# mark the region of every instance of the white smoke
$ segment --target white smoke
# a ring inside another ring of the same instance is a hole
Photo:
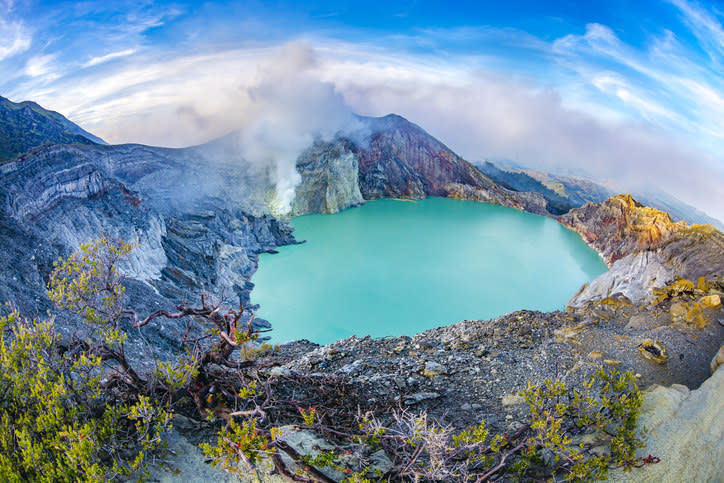
[[[296,169],[296,161],[300,154],[317,140],[330,141],[338,131],[349,129],[356,121],[354,115],[332,84],[320,81],[316,72],[317,60],[314,50],[308,44],[287,44],[277,57],[259,67],[256,82],[247,91],[250,103],[251,122],[240,130],[241,156],[245,161],[265,169],[272,176],[276,189],[276,195],[271,207],[275,214],[287,214],[291,209],[296,187],[302,180]]]

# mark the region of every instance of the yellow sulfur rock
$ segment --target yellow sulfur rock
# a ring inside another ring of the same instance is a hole
[[[702,305],[696,302],[692,304],[692,308],[685,314],[684,318],[687,323],[694,325],[695,328],[700,329],[704,327],[708,324],[708,321],[704,315],[702,309]]]
[[[689,304],[685,302],[678,302],[671,305],[670,312],[672,320],[676,321],[684,316],[690,309]]]
[[[639,344],[638,349],[643,357],[654,361],[660,364],[665,363],[668,359],[665,348],[661,342],[650,339],[646,339]]]
[[[685,279],[681,279],[672,284],[667,287],[668,290],[671,295],[678,295],[684,293],[691,293],[694,289],[694,284],[692,281]]]
[[[701,276],[697,281],[697,289],[701,290],[705,292],[709,291],[709,284],[705,276]]]
[[[704,307],[716,307],[721,305],[721,297],[716,294],[713,295],[705,296],[700,299],[699,303]]]

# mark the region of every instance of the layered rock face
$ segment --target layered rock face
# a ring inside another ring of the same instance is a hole
[[[684,222],[674,223],[668,214],[652,208],[643,206],[634,200],[630,195],[625,194],[612,197],[600,204],[588,203],[580,208],[572,210],[560,217],[561,223],[579,233],[585,241],[600,253],[609,266],[625,256],[650,247],[667,239],[674,233],[687,227]]]
[[[296,188],[296,194],[292,210],[293,214],[316,213],[335,213],[351,206],[362,204],[364,200],[359,185],[359,157],[350,141],[343,139],[339,139],[332,143],[317,142],[300,156],[296,165],[302,179],[301,183]]]
[[[54,259],[68,255],[89,239],[107,236],[133,242],[137,246],[122,269],[128,277],[130,304],[142,312],[171,307],[182,299],[193,301],[203,292],[239,299],[246,303],[252,286],[249,280],[256,269],[258,254],[295,241],[288,225],[265,213],[264,194],[274,186],[265,175],[232,159],[222,162],[197,149],[173,150],[134,145],[118,146],[84,146],[54,145],[38,149],[14,162],[3,165],[0,180],[0,236],[4,249],[0,262],[0,300],[13,302],[25,315],[43,317],[50,304],[44,292]],[[159,347],[173,350],[172,342],[178,334],[159,326],[152,327],[149,336]],[[56,325],[61,333],[71,333],[75,327],[61,317]]]
[[[588,244],[598,251],[610,266],[610,270],[583,287],[567,304],[573,307],[579,307],[590,301],[604,299],[619,292],[635,303],[649,302],[653,297],[653,289],[663,287],[680,277],[695,281],[701,277],[718,278],[724,274],[724,234],[709,225],[697,225],[689,226],[684,222],[674,223],[668,214],[639,204],[629,195],[617,195],[600,204],[589,203],[560,217],[560,222],[578,232]]]
[[[390,115],[383,118],[369,120],[371,133],[360,153],[360,187],[365,199],[374,199],[384,197],[397,197],[420,198],[430,195],[435,196],[446,196],[448,192],[448,185],[454,183],[489,189],[496,187],[495,183],[420,128],[398,116]]]

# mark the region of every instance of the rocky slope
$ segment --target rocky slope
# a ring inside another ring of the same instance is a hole
[[[421,198],[427,196],[440,196],[488,202],[516,208],[540,214],[547,214],[544,198],[536,193],[519,193],[500,186],[418,126],[397,115],[389,115],[382,118],[364,118],[370,131],[359,147],[359,182],[361,193],[366,200],[384,197]]]
[[[569,302],[568,306],[580,306],[591,300],[602,300],[615,294],[621,294],[635,303],[650,302],[654,297],[653,289],[659,289],[679,278],[696,281],[701,277],[716,279],[724,277],[724,234],[709,225],[688,225],[684,222],[674,223],[668,214],[652,208],[643,206],[628,195],[617,195],[600,204],[589,203],[580,208],[572,210],[559,218],[560,222],[578,232],[586,242],[600,253],[611,269],[583,287]]]
[[[581,309],[551,312],[518,311],[488,321],[472,320],[423,332],[412,337],[361,338],[353,337],[321,347],[304,340],[282,345],[256,359],[256,372],[263,378],[270,377],[272,394],[282,400],[293,399],[303,406],[316,406],[318,419],[324,420],[337,412],[339,400],[319,398],[321,386],[345,396],[346,408],[375,411],[382,419],[390,408],[402,408],[414,412],[426,411],[430,417],[459,429],[478,424],[482,418],[493,432],[513,432],[528,419],[527,407],[517,395],[528,383],[539,384],[548,378],[559,379],[569,387],[580,388],[598,367],[636,372],[639,386],[652,388],[645,398],[642,423],[652,430],[646,437],[649,446],[640,451],[642,457],[652,453],[662,461],[640,473],[614,472],[612,481],[667,481],[661,475],[676,474],[679,480],[706,481],[724,470],[717,452],[724,428],[720,422],[723,370],[718,370],[716,378],[710,379],[710,361],[724,338],[724,326],[716,321],[722,314],[721,303],[705,307],[700,314],[705,323],[699,326],[675,315],[671,307],[709,297],[723,297],[724,284],[717,283],[704,290],[672,291],[670,296],[651,306],[638,306],[619,300],[591,303]],[[290,441],[303,455],[329,443],[304,431],[293,431]],[[193,441],[214,429],[201,423],[192,423],[182,431]],[[650,339],[665,349],[666,356],[655,361],[649,352],[640,348]],[[157,477],[170,481],[188,481],[184,473],[174,480],[168,470],[156,472]],[[197,453],[184,446],[183,438],[178,448],[199,461]],[[186,458],[169,465],[189,471]],[[687,467],[686,461],[701,461],[695,468]],[[674,385],[670,390],[658,385]]]
[[[83,144],[106,144],[103,140],[87,132],[58,113],[44,109],[36,103],[27,101],[18,104],[0,96],[0,164],[9,161],[33,148],[51,143],[66,144],[78,143]]]
[[[243,168],[233,169],[222,163],[211,163],[193,150],[172,150],[133,145],[113,146],[52,145],[40,148],[0,168],[0,234],[4,248],[0,263],[0,299],[11,302],[29,316],[43,316],[49,304],[44,290],[53,261],[76,250],[81,243],[103,235],[131,241],[138,245],[123,270],[129,277],[131,304],[146,312],[173,305],[183,299],[195,299],[202,292],[238,297],[245,301],[252,286],[248,281],[257,267],[257,254],[294,242],[290,227],[262,210],[263,203],[248,193],[258,193],[270,186],[263,177],[245,172]],[[149,334],[159,347],[172,350],[177,334],[154,325]],[[71,333],[75,326],[61,318],[56,325],[61,332]]]
[[[600,204],[588,203],[580,208],[572,210],[560,217],[559,222],[580,234],[584,241],[600,253],[609,266],[626,255],[646,249],[669,238],[672,234],[687,227],[684,222],[674,223],[668,214],[642,205],[626,194],[612,197]]]

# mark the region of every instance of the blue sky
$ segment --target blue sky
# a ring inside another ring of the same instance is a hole
[[[346,111],[369,115],[400,114],[419,124],[468,159],[505,158],[535,168],[590,175],[626,188],[659,187],[722,219],[724,214],[724,4],[689,0],[595,1],[487,1],[451,3],[426,1],[380,2],[69,2],[0,0],[0,94],[15,101],[30,99],[58,111],[108,141],[180,146],[200,143],[263,120],[289,118],[323,130]],[[282,128],[298,129],[287,121]]]

